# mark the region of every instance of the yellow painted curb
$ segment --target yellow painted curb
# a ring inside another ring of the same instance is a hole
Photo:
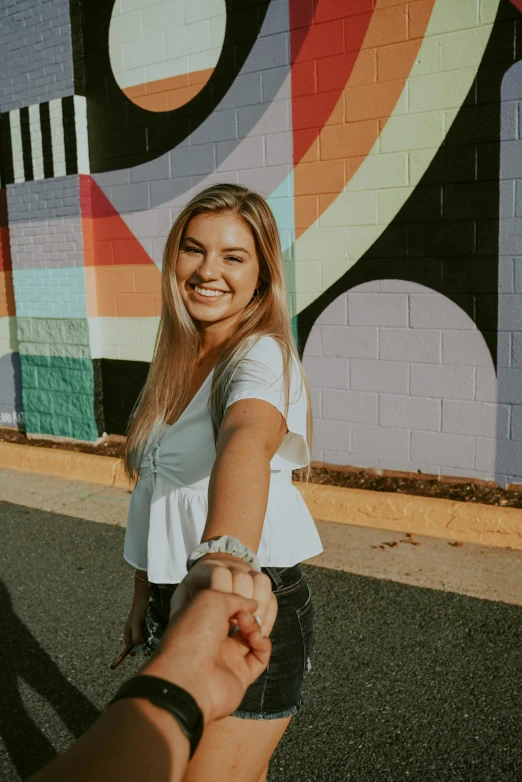
[[[475,503],[464,503],[443,499],[345,488],[319,484],[295,482],[295,485],[301,493],[313,517],[317,520],[375,528],[493,546],[522,550],[522,510]],[[124,488],[133,488],[124,474],[121,459],[57,449],[6,443],[0,443],[0,468],[14,469]]]
[[[47,448],[9,443],[0,443],[0,468],[16,469],[35,473],[51,475],[73,480],[78,480],[102,484],[108,486],[128,487],[129,483],[125,478],[119,458],[80,453],[56,448]]]
[[[478,544],[522,550],[522,510],[476,503],[465,503],[445,499],[353,489],[311,483],[297,485],[312,515],[316,520],[334,522],[428,536]]]

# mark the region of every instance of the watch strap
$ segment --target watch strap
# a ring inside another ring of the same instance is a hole
[[[121,699],[130,698],[143,698],[148,700],[156,706],[166,710],[175,718],[183,732],[190,742],[190,757],[192,757],[202,736],[204,724],[202,712],[195,700],[187,691],[161,678],[145,675],[137,675],[123,683],[109,705]]]

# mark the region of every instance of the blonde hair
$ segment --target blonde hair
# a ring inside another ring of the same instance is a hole
[[[210,409],[215,441],[223,418],[230,385],[243,357],[260,337],[270,336],[277,340],[283,355],[283,386],[288,410],[292,365],[295,360],[301,371],[302,387],[308,402],[307,439],[310,447],[312,435],[312,417],[308,385],[297,354],[289,316],[279,235],[273,214],[264,198],[246,188],[232,184],[220,184],[209,187],[194,197],[176,218],[167,238],[163,255],[162,280],[162,311],[152,360],[147,379],[129,422],[124,462],[127,475],[132,479],[137,478],[139,464],[148,438],[155,424],[168,420],[177,420],[189,402],[189,386],[187,382],[197,361],[200,345],[200,332],[197,324],[187,310],[180,293],[176,277],[177,258],[182,237],[191,219],[202,213],[233,212],[249,226],[253,236],[260,266],[258,294],[248,304],[228,334],[214,370],[210,395]]]

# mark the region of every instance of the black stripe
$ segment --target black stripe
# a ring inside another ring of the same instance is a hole
[[[84,96],[86,93],[85,62],[83,36],[82,6],[81,0],[69,0],[69,13],[71,32],[72,52],[72,56],[74,80],[74,94]]]
[[[4,113],[0,115],[0,148],[2,180],[2,185],[11,184],[14,182],[14,176],[12,156],[12,150],[10,130],[9,113]]]
[[[77,173],[78,168],[77,161],[77,149],[76,138],[75,121],[74,100],[73,95],[62,99],[63,124],[65,144],[66,175]]]
[[[39,105],[41,131],[42,139],[44,178],[50,178],[54,176],[51,128],[49,102],[44,102]]]
[[[20,122],[23,154],[24,172],[25,181],[32,181],[34,177],[31,143],[29,117],[29,109],[27,106],[20,109]]]

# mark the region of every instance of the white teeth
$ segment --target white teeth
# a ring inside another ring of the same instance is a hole
[[[199,294],[208,297],[218,297],[224,295],[225,291],[220,291],[205,289],[194,285],[194,290]]]

